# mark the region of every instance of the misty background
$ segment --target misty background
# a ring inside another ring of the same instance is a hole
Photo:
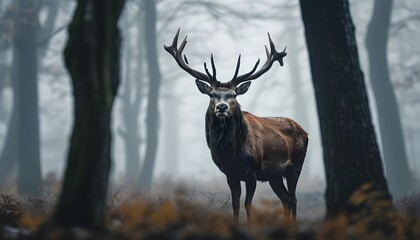
[[[228,192],[225,177],[212,161],[204,137],[204,117],[209,99],[197,90],[193,78],[180,69],[173,59],[163,48],[163,42],[170,44],[178,28],[181,28],[180,39],[188,34],[188,43],[184,51],[192,68],[203,70],[203,62],[210,62],[210,53],[214,54],[219,81],[229,81],[233,75],[238,54],[242,54],[241,73],[249,71],[258,59],[265,60],[264,45],[268,44],[267,31],[271,34],[278,51],[287,46],[284,68],[276,64],[267,74],[253,82],[248,93],[237,98],[243,109],[259,116],[281,116],[294,118],[309,134],[308,152],[298,186],[298,191],[324,191],[324,172],[319,127],[302,22],[298,2],[292,1],[209,1],[203,0],[191,1],[162,0],[157,2],[157,34],[152,35],[143,28],[145,9],[141,1],[127,1],[120,22],[123,38],[121,53],[121,83],[113,111],[113,159],[112,180],[120,182],[136,183],[146,158],[152,162],[146,172],[152,172],[154,181],[153,189],[157,192],[163,191],[161,182],[169,184],[184,183],[190,187],[212,191],[223,189]],[[75,7],[75,2],[68,0],[39,0],[37,32],[38,60],[38,79],[39,143],[42,176],[55,172],[60,179],[64,171],[73,119],[72,92],[69,77],[63,65],[62,54],[67,35],[67,27]],[[418,178],[420,170],[420,127],[418,119],[420,115],[420,48],[418,44],[420,37],[420,2],[413,0],[394,1],[388,44],[389,67],[392,86],[397,98],[405,145],[408,166],[414,177]],[[13,0],[0,0],[0,149],[4,152],[12,120],[14,90],[12,78],[13,66],[13,45],[12,41],[14,18]],[[381,142],[376,103],[371,86],[365,40],[374,1],[351,0],[350,4],[357,35],[359,55],[369,93],[369,99],[378,141]],[[145,54],[145,37],[153,37],[157,44],[157,55],[161,77],[160,85],[151,84],[148,75],[150,71]],[[151,122],[157,123],[157,145],[153,144],[147,136],[147,129],[153,129]],[[13,166],[5,179],[12,184],[17,169]],[[158,107],[148,108],[151,99],[155,99]],[[158,89],[158,95],[148,95],[154,87]],[[147,148],[152,154],[155,146],[156,155],[150,154],[146,157]],[[384,118],[396,117],[392,113]],[[147,120],[148,115],[157,117]],[[397,171],[400,169],[389,169],[385,171]]]

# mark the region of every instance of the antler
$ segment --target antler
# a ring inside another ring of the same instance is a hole
[[[213,55],[211,55],[211,63],[212,65],[213,75],[210,74],[207,68],[206,63],[204,63],[204,67],[207,74],[205,74],[199,71],[193,69],[188,65],[188,61],[186,56],[184,55],[182,58],[182,52],[184,49],[187,42],[187,37],[186,35],[178,50],[177,43],[178,40],[180,29],[179,27],[173,41],[173,42],[171,46],[164,45],[165,50],[172,55],[180,67],[194,77],[201,80],[206,82],[212,85],[219,81],[216,80],[216,69],[214,64]]]
[[[236,86],[243,82],[252,80],[256,79],[262,75],[270,69],[272,65],[275,61],[279,61],[280,65],[283,66],[283,56],[284,58],[287,54],[286,49],[286,46],[282,52],[280,52],[280,53],[276,51],[275,46],[273,42],[269,33],[267,33],[268,35],[270,46],[270,53],[268,50],[267,46],[265,46],[266,53],[267,57],[267,59],[263,66],[256,72],[255,72],[260,62],[259,58],[251,71],[245,74],[238,76],[237,77],[240,65],[240,58],[241,56],[239,55],[237,64],[234,76],[230,82],[232,85]]]

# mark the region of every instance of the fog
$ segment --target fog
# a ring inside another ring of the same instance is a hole
[[[259,116],[280,116],[294,118],[309,134],[309,147],[298,191],[324,191],[325,181],[319,126],[302,21],[298,2],[292,1],[185,1],[163,0],[158,2],[157,31],[158,59],[162,80],[159,92],[158,146],[153,173],[155,182],[173,181],[186,182],[192,186],[211,190],[213,185],[197,186],[200,182],[214,182],[214,192],[226,178],[213,162],[205,140],[204,125],[204,116],[210,99],[199,92],[192,77],[179,68],[175,61],[163,48],[163,43],[170,44],[178,28],[181,28],[180,39],[188,34],[188,43],[184,51],[192,68],[203,71],[203,62],[210,63],[210,54],[213,53],[219,81],[230,81],[234,72],[238,54],[242,55],[240,74],[250,71],[259,57],[263,63],[266,59],[264,45],[268,44],[267,31],[271,35],[278,51],[288,46],[283,68],[276,63],[268,73],[252,83],[248,93],[237,98],[243,109]],[[39,100],[41,167],[44,176],[54,171],[61,179],[64,171],[73,119],[73,107],[71,83],[64,66],[62,54],[66,41],[68,25],[76,2],[60,0],[43,5],[39,12],[40,28],[52,23],[53,29],[47,36],[48,43],[37,42],[46,45],[45,55],[39,57],[38,92]],[[140,36],[147,35],[141,27],[141,6],[139,1],[127,1],[120,23],[123,36],[121,66],[121,83],[113,111],[112,179],[116,182],[124,182],[126,175],[125,171],[126,159],[125,142],[121,134],[122,130],[139,133],[139,143],[138,150],[141,168],[145,152],[147,139],[145,122],[149,85],[144,64],[138,62],[145,59]],[[395,1],[394,6],[388,51],[392,84],[398,100],[410,170],[417,178],[420,171],[420,127],[418,119],[420,112],[419,56],[420,48],[417,43],[420,39],[418,20],[412,18],[420,13],[420,3],[413,0]],[[11,67],[13,59],[12,45],[8,41],[6,15],[12,1],[0,0],[0,13],[2,17],[0,60],[1,81],[0,88],[0,146],[4,145],[13,107],[13,91],[11,87]],[[364,41],[372,10],[372,1],[354,1],[350,2],[357,35],[359,55],[369,93],[369,97],[376,133],[380,133],[375,103],[369,80],[367,57]],[[125,129],[123,116],[128,92],[130,92],[129,103],[135,101],[136,95],[140,97],[136,129]],[[57,9],[57,15],[53,22],[48,22],[51,9]]]

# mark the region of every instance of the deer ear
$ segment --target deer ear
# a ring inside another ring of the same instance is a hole
[[[241,95],[247,92],[251,83],[249,80],[248,82],[246,82],[242,84],[236,88],[236,93],[237,95]]]
[[[211,93],[212,88],[205,83],[201,81],[198,79],[195,80],[195,81],[198,88],[200,92],[207,95]]]

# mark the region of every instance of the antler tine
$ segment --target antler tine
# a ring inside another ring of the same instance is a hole
[[[209,70],[208,70],[206,62],[204,62],[204,68],[206,72],[209,77],[210,78],[216,81],[217,81],[216,78],[216,70],[214,62],[213,54],[211,54],[211,62],[213,74],[210,74]]]
[[[180,30],[180,29],[179,27],[174,37],[172,45],[172,48],[176,50],[178,45],[177,43],[178,41]],[[184,39],[185,42],[186,40],[187,34]]]
[[[239,54],[236,67],[234,75],[231,81],[231,82],[235,80],[233,79],[236,79],[239,71],[240,66],[241,54]]]
[[[266,45],[264,46],[265,48],[267,59],[270,57],[270,54]]]
[[[206,82],[210,84],[211,85],[215,84],[217,82],[211,75],[207,75],[199,71],[195,70],[189,66],[188,61],[185,55],[181,55],[186,45],[187,41],[187,36],[186,36],[181,44],[178,49],[178,41],[180,30],[180,28],[178,28],[172,43],[170,46],[164,45],[164,49],[170,54],[171,54],[178,64],[183,70],[187,72],[195,78]],[[215,67],[213,70],[215,74]]]
[[[276,52],[277,52],[275,48],[275,46],[273,42],[269,33],[267,33],[269,40],[270,48],[270,52],[273,52],[271,53]]]
[[[212,77],[207,67],[207,63],[205,61],[204,63],[204,67],[206,74],[210,77],[208,78],[212,78]]]
[[[255,80],[269,70],[275,61],[279,62],[282,67],[283,65],[283,57],[287,56],[286,48],[281,52],[277,52],[277,51],[269,33],[267,33],[268,35],[270,47],[270,52],[267,47],[268,46],[265,46],[266,56],[267,54],[267,59],[263,66],[257,71],[255,72],[256,69],[259,63],[259,58],[253,69],[249,72],[245,74],[238,76],[230,81],[232,84],[236,86],[243,82],[248,81]]]
[[[212,76],[215,80],[216,78],[216,69],[214,61],[213,55],[211,52],[211,62],[213,74]]]
[[[231,83],[235,86],[236,86],[245,81],[247,81],[247,78],[251,76],[256,70],[260,62],[260,61],[259,57],[253,68],[251,71],[245,74],[239,76],[231,81]]]

